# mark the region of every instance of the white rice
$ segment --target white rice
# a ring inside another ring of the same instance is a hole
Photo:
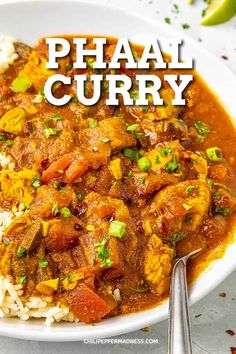
[[[17,317],[23,320],[27,320],[31,318],[45,318],[45,325],[50,326],[54,322],[66,321],[73,322],[78,322],[78,320],[69,309],[67,306],[58,301],[56,305],[53,304],[53,300],[51,296],[33,297],[29,298],[29,300],[24,303],[22,296],[23,294],[23,285],[17,284],[18,285],[13,285],[10,277],[0,276],[0,318],[7,317]]]
[[[0,74],[4,73],[9,67],[9,65],[13,64],[14,62],[18,57],[18,56],[15,51],[15,48],[13,44],[16,40],[8,36],[2,36],[4,35],[0,36]]]

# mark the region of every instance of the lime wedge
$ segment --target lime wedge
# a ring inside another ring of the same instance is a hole
[[[202,21],[201,20],[201,25],[215,25],[223,23],[227,21],[233,17],[236,13],[236,0],[212,0],[212,1],[206,11],[206,13]]]

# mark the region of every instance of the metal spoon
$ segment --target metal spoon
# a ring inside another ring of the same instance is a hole
[[[169,319],[168,342],[168,354],[192,354],[191,331],[190,326],[188,304],[188,294],[186,276],[186,265],[189,258],[199,253],[203,249],[197,249],[178,259],[175,264],[173,268],[171,280],[170,292],[169,309]]]

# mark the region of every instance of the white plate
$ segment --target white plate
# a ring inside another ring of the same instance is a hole
[[[14,1],[8,0],[6,4],[0,5],[0,34],[10,35],[29,44],[35,43],[41,36],[64,33],[71,34],[80,33],[101,34],[122,37],[127,37],[138,43],[147,37],[154,36],[164,40],[173,37],[183,38],[185,42],[184,56],[192,56],[195,60],[195,65],[197,70],[209,85],[219,96],[236,122],[236,106],[235,102],[236,80],[232,73],[217,59],[196,42],[182,34],[175,31],[167,25],[150,21],[146,18],[138,17],[118,9],[77,1],[23,1],[14,3]],[[77,341],[85,338],[104,337],[112,336],[130,332],[161,321],[167,317],[168,307],[167,302],[155,308],[138,313],[105,320],[95,326],[80,324],[63,323],[57,324],[49,328],[44,326],[43,321],[31,321],[24,322],[17,319],[8,319],[0,320],[0,335],[31,340],[54,341]],[[205,272],[201,276],[191,289],[190,302],[194,303],[207,294],[230,274],[236,266],[236,242],[228,248],[224,258],[217,261]]]

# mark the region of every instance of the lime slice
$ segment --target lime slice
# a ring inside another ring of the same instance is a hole
[[[212,1],[206,11],[206,13],[202,21],[201,20],[201,25],[215,25],[226,22],[227,21],[233,17],[236,13],[236,0],[212,0]]]

